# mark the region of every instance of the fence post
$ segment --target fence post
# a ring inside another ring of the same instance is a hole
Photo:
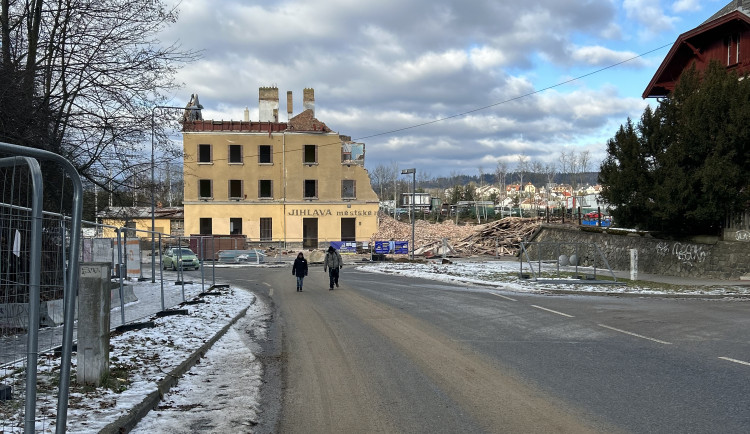
[[[159,265],[160,272],[160,285],[161,307],[161,311],[165,311],[164,287],[163,271],[162,244],[162,235],[163,234],[159,233],[158,238]]]
[[[121,321],[121,325],[125,325],[125,316],[124,293],[124,278],[123,274],[126,267],[123,263],[123,251],[125,247],[122,237],[121,230],[122,228],[117,228],[116,231],[118,248],[117,249],[119,273],[118,271],[119,283],[119,297],[120,301]]]
[[[630,278],[634,281],[638,279],[638,253],[637,249],[630,249]]]
[[[211,261],[212,267],[212,286],[215,286],[215,244],[214,246],[215,240],[215,236],[211,235],[211,245],[212,263]]]
[[[80,278],[80,288],[78,292],[79,314],[78,325],[78,360],[77,379],[79,383],[100,386],[109,372],[109,339],[111,299],[110,276],[110,264],[105,262],[81,263]]]

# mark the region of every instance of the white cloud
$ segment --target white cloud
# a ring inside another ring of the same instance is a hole
[[[502,51],[488,46],[472,48],[469,52],[469,58],[473,66],[481,70],[487,70],[506,63],[507,59]]]
[[[643,61],[639,59],[633,59],[638,56],[635,52],[613,50],[602,46],[587,46],[583,47],[574,47],[571,53],[571,59],[576,63],[581,63],[600,66],[607,66],[630,60],[629,66],[643,66]]]
[[[640,31],[641,35],[645,37],[650,37],[664,31],[672,31],[677,18],[666,15],[658,0],[624,0],[623,5],[628,17],[637,20],[643,27]]]
[[[697,11],[701,9],[701,1],[697,0],[676,0],[672,6],[672,10],[676,12]]]

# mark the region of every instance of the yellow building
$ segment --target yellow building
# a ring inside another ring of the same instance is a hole
[[[350,138],[333,131],[314,117],[314,89],[304,89],[303,112],[292,118],[292,93],[287,93],[288,122],[279,122],[278,88],[272,87],[259,90],[259,121],[250,121],[246,108],[243,121],[214,121],[201,119],[196,96],[191,103],[194,110],[186,110],[183,125],[184,159],[184,214],[185,234],[245,235],[252,242],[282,242],[286,245],[316,248],[320,242],[345,241],[368,241],[377,230],[378,199],[371,186],[369,176],[364,167],[364,144],[352,142]]]
[[[142,238],[151,238],[151,207],[109,207],[97,213],[97,223],[120,228],[126,228],[135,230],[128,236]],[[155,232],[176,237],[184,235],[183,230],[183,209],[175,207],[159,207],[155,208],[154,219]],[[110,227],[103,227],[100,236],[104,238],[116,238],[116,231]]]

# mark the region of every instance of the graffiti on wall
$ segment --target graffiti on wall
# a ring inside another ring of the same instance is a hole
[[[656,248],[657,254],[661,256],[665,256],[670,254],[676,257],[681,262],[687,264],[699,263],[705,261],[707,254],[703,247],[695,244],[686,244],[678,242],[671,243],[665,242],[659,242]]]
[[[735,237],[737,241],[741,241],[750,242],[750,231],[744,230],[740,230],[736,232]]]

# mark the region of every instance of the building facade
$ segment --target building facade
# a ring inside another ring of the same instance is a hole
[[[317,248],[319,243],[338,241],[368,241],[378,228],[378,199],[371,186],[369,175],[364,167],[364,144],[352,142],[350,138],[333,131],[314,117],[314,89],[304,89],[303,112],[292,118],[292,92],[287,92],[287,122],[279,122],[278,88],[270,87],[259,90],[259,121],[250,121],[247,109],[243,121],[216,121],[197,119],[183,121],[184,165],[184,221],[186,234],[245,235],[250,242],[282,242],[286,245]]]

